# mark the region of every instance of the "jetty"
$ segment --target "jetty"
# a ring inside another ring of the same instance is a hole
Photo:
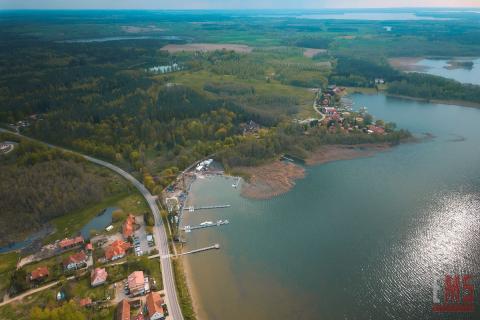
[[[229,204],[221,204],[219,205],[201,206],[198,207],[190,206],[186,208],[189,212],[192,212],[200,210],[217,209],[225,208],[229,208],[232,206]]]
[[[177,255],[177,256],[181,256],[191,254],[198,253],[214,249],[220,249],[220,244],[216,243],[218,244],[214,244],[214,245],[202,248],[193,250],[186,252],[178,254]]]
[[[214,223],[212,222],[206,221],[208,222],[203,222],[202,224],[194,226],[190,226],[188,225],[183,227],[182,230],[186,232],[187,233],[192,232],[190,231],[206,228],[220,226],[229,224],[229,221],[227,220],[218,220],[218,221]]]

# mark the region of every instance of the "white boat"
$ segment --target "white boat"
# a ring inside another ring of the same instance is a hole
[[[213,225],[213,222],[211,221],[206,221],[201,223],[200,222],[200,226],[206,226]]]
[[[106,229],[106,231],[110,231],[114,228],[113,225],[108,225],[110,226],[106,227],[105,231]]]

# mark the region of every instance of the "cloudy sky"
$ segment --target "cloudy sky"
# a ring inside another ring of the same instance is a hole
[[[0,9],[102,9],[106,8],[115,9],[234,9],[267,8],[271,9],[294,8],[361,8],[418,7],[480,7],[480,0],[292,0],[180,0],[0,0]]]

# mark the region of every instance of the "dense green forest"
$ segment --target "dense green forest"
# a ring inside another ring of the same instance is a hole
[[[42,145],[22,139],[17,141],[14,150],[6,155],[0,155],[0,207],[2,208],[0,218],[0,245],[25,235],[26,232],[39,228],[52,219],[102,200],[106,196],[125,188],[125,184],[109,173],[89,165],[81,158],[72,154],[48,148]],[[0,134],[0,141],[9,140],[15,140],[9,135]]]

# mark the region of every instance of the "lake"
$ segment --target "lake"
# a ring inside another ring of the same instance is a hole
[[[152,39],[157,40],[178,41],[183,39],[181,37],[175,36],[169,35],[171,36],[117,36],[97,38],[83,39],[75,39],[59,41],[57,42],[62,43],[83,43],[104,42],[114,41],[137,40],[148,40]]]
[[[453,69],[447,69],[449,60],[423,59],[415,63],[413,67],[417,68],[419,72],[423,72],[428,74],[440,76],[458,81],[462,83],[468,83],[473,84],[480,85],[480,58],[467,58],[463,59],[456,59],[458,60],[471,61],[474,63],[472,69],[457,68]]]
[[[189,202],[195,206],[225,203],[231,204],[232,208],[184,214],[185,224],[197,224],[206,220],[229,219],[230,225],[203,229],[186,235],[188,250],[220,242],[222,249],[185,257],[192,270],[196,296],[201,307],[201,319],[273,319],[277,318],[312,319],[449,319],[432,312],[432,286],[434,279],[448,273],[471,273],[477,275],[480,258],[480,115],[479,109],[424,103],[387,97],[383,95],[352,95],[356,106],[367,106],[372,114],[418,134],[429,132],[436,137],[425,142],[404,144],[370,158],[339,161],[307,168],[307,178],[298,181],[290,193],[268,200],[252,200],[241,197],[238,189],[232,188],[232,180],[221,177],[198,179],[193,185]],[[461,318],[478,319],[478,312]]]

